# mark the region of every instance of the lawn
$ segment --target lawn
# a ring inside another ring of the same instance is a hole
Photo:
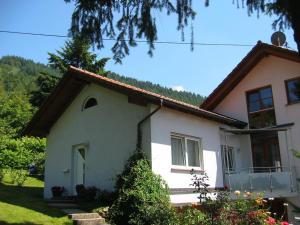
[[[19,187],[12,184],[11,183],[8,176],[5,176],[0,185],[0,224],[3,225],[70,225],[73,223],[69,220],[65,214],[64,214],[58,209],[50,207],[44,202],[43,197],[43,181],[30,177],[26,181],[23,186]]]

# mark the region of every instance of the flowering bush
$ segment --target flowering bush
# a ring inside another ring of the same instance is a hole
[[[234,191],[233,193],[236,197],[230,198],[230,194],[227,187],[220,191],[216,190],[212,192],[208,190],[209,185],[205,183],[208,181],[208,176],[204,173],[202,176],[193,174],[192,184],[195,188],[197,193],[199,193],[199,198],[201,206],[201,211],[205,214],[208,219],[209,223],[206,224],[223,225],[288,225],[289,223],[285,221],[282,221],[283,215],[278,219],[274,212],[273,218],[268,206],[267,201],[260,196],[256,196],[250,192],[246,191],[243,193],[239,190]],[[288,204],[283,204],[285,208]],[[198,223],[202,225],[207,223]],[[193,214],[189,214],[190,217]]]

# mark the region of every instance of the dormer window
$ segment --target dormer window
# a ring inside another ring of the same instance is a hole
[[[98,103],[96,99],[92,97],[91,97],[87,99],[84,104],[83,109],[84,110],[95,106],[99,104]]]

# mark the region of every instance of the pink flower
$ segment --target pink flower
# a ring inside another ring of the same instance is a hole
[[[289,225],[289,223],[285,221],[284,221],[279,224],[283,225]]]
[[[266,219],[267,224],[271,225],[275,225],[276,224],[276,220],[274,218],[270,217],[268,217],[267,221]]]

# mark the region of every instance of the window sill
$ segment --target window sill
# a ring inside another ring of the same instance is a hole
[[[195,167],[181,166],[176,166],[172,165],[171,170],[171,172],[176,173],[189,173],[189,175],[192,169],[194,172],[195,173],[203,173],[204,171],[203,169],[199,167]]]

